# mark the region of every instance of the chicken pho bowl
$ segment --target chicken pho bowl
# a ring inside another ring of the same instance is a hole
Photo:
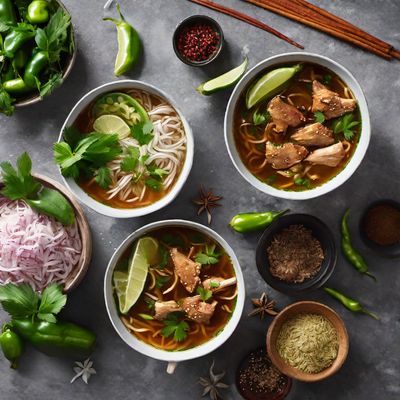
[[[193,139],[189,125],[168,96],[151,85],[139,81],[124,80],[103,85],[91,91],[80,100],[70,113],[62,128],[58,142],[54,147],[55,159],[68,187],[87,205],[102,214],[115,217],[126,218],[144,215],[162,208],[174,199],[185,182],[192,166],[193,154]]]
[[[150,224],[141,228],[128,237],[117,250],[109,263],[105,278],[105,296],[108,313],[114,327],[120,336],[129,346],[150,357],[171,362],[182,361],[202,356],[214,350],[226,341],[236,328],[242,313],[244,302],[244,286],[242,274],[237,258],[224,239],[207,227],[189,221],[179,220],[169,220]]]
[[[366,152],[370,138],[370,126],[368,109],[364,95],[356,80],[348,70],[334,61],[322,56],[306,53],[289,53],[270,58],[260,63],[247,73],[238,84],[231,96],[225,116],[225,138],[229,153],[234,164],[243,177],[259,190],[277,197],[292,199],[308,199],[322,195],[338,187],[352,175],[361,162]]]

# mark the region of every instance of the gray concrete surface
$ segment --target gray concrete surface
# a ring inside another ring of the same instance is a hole
[[[198,377],[206,375],[212,360],[216,360],[216,371],[227,370],[226,381],[232,387],[223,393],[223,399],[240,399],[234,385],[235,369],[240,359],[250,350],[264,343],[268,320],[249,319],[246,315],[251,309],[250,299],[266,289],[282,308],[296,299],[279,294],[267,287],[256,270],[254,255],[258,234],[243,236],[234,233],[226,226],[232,215],[238,212],[289,207],[294,211],[316,215],[329,224],[338,240],[338,225],[341,213],[347,205],[352,207],[351,229],[356,230],[359,213],[370,200],[383,197],[399,199],[398,186],[400,182],[398,153],[400,149],[399,124],[400,62],[389,62],[318,32],[237,0],[220,1],[263,20],[306,46],[306,50],[329,56],[351,70],[365,91],[369,104],[372,123],[372,141],[364,161],[352,178],[336,191],[315,200],[299,202],[282,201],[257,192],[239,176],[228,157],[223,138],[223,117],[230,90],[208,97],[199,96],[193,89],[202,81],[240,63],[242,48],[249,47],[250,67],[266,57],[298,49],[270,35],[246,24],[182,0],[123,0],[121,6],[127,18],[140,32],[144,45],[144,55],[138,67],[127,76],[154,84],[170,94],[177,102],[193,128],[196,146],[193,170],[185,187],[172,205],[147,217],[129,220],[119,220],[105,217],[85,208],[92,229],[94,244],[93,260],[84,282],[70,295],[64,316],[86,325],[97,332],[99,340],[93,359],[98,373],[87,387],[81,380],[69,385],[73,373],[71,360],[49,358],[31,349],[24,355],[19,372],[11,371],[4,360],[0,360],[0,400],[83,399],[185,400],[201,398],[201,388],[197,383]],[[205,223],[205,216],[197,217],[191,200],[196,197],[200,183],[214,188],[215,192],[224,196],[223,208],[216,210],[212,227],[229,242],[239,257],[246,281],[247,297],[244,314],[236,332],[219,350],[206,357],[181,364],[172,377],[165,373],[165,363],[147,358],[127,347],[115,333],[107,317],[103,297],[103,276],[108,261],[114,250],[129,233],[146,223],[167,218],[185,218]],[[351,343],[349,357],[341,371],[329,380],[314,384],[295,383],[289,400],[369,400],[375,399],[394,400],[400,398],[400,277],[398,261],[384,260],[371,253],[356,236],[355,243],[365,254],[372,270],[378,277],[377,285],[355,272],[340,256],[331,283],[363,301],[366,307],[378,313],[382,320],[378,322],[365,316],[352,314],[320,292],[306,297],[329,304],[339,312],[347,324]],[[113,67],[116,50],[116,34],[113,26],[102,21],[104,0],[89,1],[65,0],[76,28],[79,53],[71,76],[55,94],[39,104],[18,111],[11,119],[0,115],[0,160],[13,160],[24,150],[28,150],[33,158],[35,170],[60,180],[58,171],[52,160],[52,145],[67,114],[78,99],[89,90],[103,83],[114,80]],[[203,13],[216,18],[224,29],[227,45],[218,62],[206,68],[196,69],[182,64],[173,53],[171,38],[175,25],[183,18],[196,13]],[[400,2],[396,0],[324,0],[317,3],[400,48]],[[0,320],[5,322],[6,314],[0,313]]]

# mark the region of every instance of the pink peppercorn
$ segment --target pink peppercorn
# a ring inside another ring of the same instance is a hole
[[[212,26],[202,23],[196,23],[196,24],[184,27],[178,35],[177,44],[178,50],[183,57],[191,61],[200,62],[208,60],[217,50],[220,40],[220,35]]]

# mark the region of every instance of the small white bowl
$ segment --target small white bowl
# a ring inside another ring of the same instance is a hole
[[[344,183],[356,170],[365,156],[369,144],[371,132],[369,112],[366,100],[362,90],[359,84],[353,75],[344,67],[338,63],[324,56],[311,53],[301,52],[296,52],[292,53],[287,53],[271,57],[262,61],[245,74],[236,86],[231,96],[226,109],[224,124],[225,142],[232,161],[239,173],[252,185],[259,190],[269,195],[281,198],[293,200],[304,200],[314,198],[327,193],[335,189]],[[312,189],[298,192],[294,191],[286,191],[277,189],[264,183],[255,177],[247,168],[242,161],[236,147],[233,128],[235,108],[239,98],[242,93],[251,81],[261,72],[272,67],[287,63],[293,63],[295,62],[309,62],[318,64],[329,69],[339,76],[348,86],[353,93],[358,103],[361,115],[362,124],[362,128],[359,142],[353,155],[349,162],[341,172],[330,180],[322,185]]]
[[[223,344],[232,334],[235,330],[240,320],[243,311],[245,296],[245,287],[242,273],[239,262],[233,250],[221,236],[211,229],[203,225],[189,221],[176,219],[177,220],[168,220],[151,223],[140,228],[127,237],[114,253],[109,263],[105,274],[104,287],[104,294],[107,311],[112,324],[117,333],[126,344],[135,350],[149,357],[168,362],[167,373],[173,373],[178,362],[189,360],[203,356],[215,350]],[[138,239],[143,236],[149,234],[156,229],[165,227],[183,227],[195,229],[215,240],[218,244],[222,246],[231,259],[237,279],[237,285],[238,293],[236,305],[230,320],[221,332],[216,336],[207,342],[196,347],[186,350],[173,352],[161,350],[149,345],[133,336],[123,324],[118,314],[117,306],[114,300],[112,278],[115,267],[122,254]]]
[[[179,193],[186,181],[191,169],[193,163],[194,143],[192,131],[187,121],[174,102],[166,93],[152,85],[141,81],[131,80],[120,80],[104,84],[92,90],[82,97],[70,112],[61,129],[58,141],[63,141],[63,132],[65,128],[72,125],[83,110],[98,97],[104,93],[126,89],[134,89],[143,90],[162,98],[174,107],[182,121],[187,139],[185,160],[180,174],[176,182],[168,194],[159,200],[147,206],[129,209],[115,208],[104,204],[96,200],[90,196],[76,183],[74,179],[62,177],[66,186],[77,196],[79,200],[98,213],[108,216],[118,218],[126,218],[139,217],[156,211],[166,206],[173,201]]]

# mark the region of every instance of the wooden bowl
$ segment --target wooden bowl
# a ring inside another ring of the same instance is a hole
[[[92,255],[92,239],[89,225],[82,208],[72,193],[58,182],[50,178],[40,174],[31,174],[34,176],[45,186],[58,190],[71,204],[75,212],[75,216],[82,244],[82,248],[80,260],[67,280],[64,286],[64,292],[67,293],[76,288],[80,283],[86,274]]]
[[[348,353],[349,345],[349,340],[346,328],[344,322],[335,311],[323,304],[311,301],[301,301],[292,304],[285,308],[275,317],[268,330],[267,337],[267,349],[269,357],[275,366],[284,374],[294,379],[306,382],[316,382],[328,378],[339,370],[345,361]],[[329,320],[337,331],[339,346],[337,357],[331,366],[321,372],[313,374],[304,372],[287,364],[279,354],[276,345],[277,338],[284,322],[301,313],[305,313],[320,314]]]

